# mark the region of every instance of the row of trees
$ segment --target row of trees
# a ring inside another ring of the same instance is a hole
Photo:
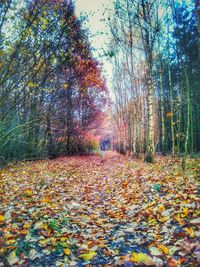
[[[86,36],[86,32],[81,28],[81,20],[75,16],[73,3],[69,0],[43,0],[39,1],[35,0],[26,1],[16,0],[9,0],[0,2],[0,77],[0,153],[1,163],[14,159],[28,159],[57,156],[63,154],[70,154],[84,150],[84,138],[92,124],[93,128],[100,123],[103,112],[102,107],[106,106],[106,88],[104,79],[101,74],[101,67],[92,55],[90,46]]]
[[[136,155],[146,152],[146,161],[153,162],[155,150],[163,153],[161,154],[171,153],[173,156],[182,154],[186,155],[200,150],[200,141],[199,137],[200,129],[200,84],[199,68],[200,56],[200,33],[199,29],[200,25],[200,4],[198,0],[192,3],[181,1],[177,2],[173,0],[164,1],[158,0],[116,0],[114,4],[115,9],[114,16],[109,19],[109,25],[112,36],[112,40],[110,46],[110,55],[113,65],[113,92],[115,97],[113,114],[114,114],[115,123],[114,146],[120,151],[124,153],[128,152]]]

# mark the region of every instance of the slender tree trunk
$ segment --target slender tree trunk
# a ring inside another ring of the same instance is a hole
[[[70,84],[69,87],[67,91],[67,116],[66,120],[67,119],[66,123],[67,127],[67,136],[66,149],[68,154],[72,153],[71,152],[71,147],[70,147],[72,131],[72,89]]]
[[[138,88],[134,87],[134,67],[133,62],[134,58],[133,51],[133,27],[130,15],[129,1],[127,1],[128,18],[129,24],[129,34],[130,38],[129,42],[130,48],[130,74],[131,90],[131,94],[134,101],[134,105],[133,109],[136,109],[137,101],[136,103],[137,95],[137,89]],[[138,124],[137,116],[137,112],[135,113],[134,111],[133,116],[132,124],[133,123],[132,129],[132,133],[133,141],[132,139],[133,144],[132,146],[133,152],[133,156],[135,157],[137,153],[136,149],[137,135],[137,126],[138,128],[137,122]]]
[[[168,74],[169,84],[170,100],[170,114],[171,112],[170,121],[171,133],[172,149],[172,157],[174,157],[175,153],[175,142],[174,125],[174,119],[173,102],[173,90],[172,86],[171,71],[170,65],[168,63]]]
[[[177,141],[177,152],[178,156],[180,156],[181,150],[181,131],[182,115],[182,109],[183,93],[182,86],[181,75],[179,71],[178,80],[178,88],[177,105],[177,131],[176,135]],[[178,66],[179,64],[179,59],[178,61]],[[178,55],[178,52],[177,53]]]
[[[182,103],[182,98],[181,93],[179,90],[178,103],[178,115],[177,130],[177,153],[179,157],[180,155],[180,147],[181,141],[180,143],[181,137],[180,139],[181,135],[181,126],[182,116],[181,112],[182,108],[181,109]]]
[[[50,156],[51,158],[52,154],[52,148],[53,142],[51,130],[51,119],[49,114],[48,113],[47,120],[47,127],[46,131],[47,143],[47,156]]]
[[[194,140],[193,136],[194,132],[193,117],[193,107],[191,98],[190,85],[190,84],[188,79],[189,92],[189,96],[190,112],[190,153],[193,153],[194,149]]]
[[[195,9],[197,21],[198,39],[198,48],[199,62],[200,60],[200,0],[194,0],[195,2]]]
[[[147,89],[148,93],[147,98],[148,116],[148,123],[147,142],[147,152],[145,160],[146,162],[153,163],[154,161],[154,124],[153,117],[154,119],[153,112],[153,94],[154,90],[153,86],[152,69],[152,65],[151,58],[148,63],[147,70]]]
[[[133,126],[133,156],[135,157],[137,152],[136,149],[136,122],[132,122],[134,123]]]
[[[186,131],[185,135],[184,152],[184,156],[182,162],[182,167],[184,171],[186,167],[186,160],[188,152],[189,135],[190,131],[190,116],[191,112],[190,95],[190,86],[188,77],[185,67],[184,70],[186,81],[186,96],[187,110],[187,114]]]
[[[172,7],[170,1],[167,1],[166,13],[167,15],[167,40],[168,58],[168,76],[169,86],[170,108],[170,112],[171,114],[170,119],[171,137],[172,148],[171,149],[172,157],[174,157],[175,153],[175,142],[174,125],[174,110],[173,95],[172,80],[171,75],[170,58],[170,39],[169,35],[170,31],[169,21],[168,12],[168,6],[170,6],[170,10]]]
[[[163,71],[161,66],[160,73],[159,72],[160,76],[160,94],[161,100],[160,98],[161,102],[161,130],[162,146],[162,154],[165,155],[166,155],[165,144],[165,128],[164,111],[164,99],[163,82]]]

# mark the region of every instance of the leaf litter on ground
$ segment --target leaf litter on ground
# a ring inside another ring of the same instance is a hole
[[[171,158],[158,157],[156,164],[146,164],[139,160],[131,160],[113,152],[107,152],[103,157],[95,156],[69,157],[33,162],[23,162],[16,165],[11,165],[0,172],[0,266],[143,266],[190,266],[194,267],[200,265],[200,255],[199,230],[200,226],[198,166],[195,160],[190,159],[190,167],[184,174],[181,170],[179,162],[173,162]]]

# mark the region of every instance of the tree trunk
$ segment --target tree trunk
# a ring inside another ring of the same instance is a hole
[[[195,9],[197,21],[197,25],[198,35],[199,35],[198,38],[198,48],[199,62],[200,60],[200,0],[195,0]]]
[[[161,100],[160,98],[161,102],[161,130],[162,146],[162,155],[166,155],[165,142],[165,128],[164,111],[164,100],[163,83],[163,75],[162,68],[161,66],[160,73],[160,94]]]
[[[175,153],[175,143],[174,126],[174,121],[173,104],[173,95],[172,86],[171,73],[171,69],[169,64],[168,67],[168,76],[169,82],[170,98],[170,114],[171,112],[170,120],[171,132],[172,148],[172,157],[174,157]]]
[[[187,118],[186,131],[185,135],[184,152],[184,156],[182,162],[182,167],[184,171],[186,168],[186,160],[188,152],[189,135],[190,129],[190,121],[191,115],[190,117],[191,112],[190,95],[190,86],[187,73],[185,67],[184,70],[186,81],[186,95],[187,93],[186,97],[187,109]]]
[[[147,151],[145,161],[151,163],[155,162],[154,161],[154,133],[153,108],[153,91],[154,93],[153,87],[152,68],[152,64],[151,60],[149,60],[147,70],[147,91],[148,93],[147,98],[148,116],[148,123],[147,142]]]

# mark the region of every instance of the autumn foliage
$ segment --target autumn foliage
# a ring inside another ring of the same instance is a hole
[[[77,58],[76,73],[77,71],[78,79],[78,83],[81,89],[82,88],[94,87],[100,90],[105,90],[105,82],[101,77],[101,71],[98,62],[97,62],[92,59],[85,59]]]
[[[0,242],[0,261],[7,262],[6,266],[27,265],[36,266],[44,264],[54,265],[81,266],[125,266],[199,266],[199,248],[198,235],[200,219],[197,207],[198,203],[198,183],[195,178],[197,174],[199,161],[190,160],[190,167],[187,171],[188,180],[175,163],[169,158],[159,157],[156,165],[147,165],[139,160],[133,161],[114,152],[107,152],[103,157],[95,155],[87,156],[62,157],[57,159],[31,162],[23,162],[17,165],[12,165],[1,171],[0,196],[0,225],[1,229]]]
[[[0,3],[3,11],[1,19],[2,23],[1,31],[2,41],[0,47],[0,74],[2,78],[0,84],[0,98],[1,102],[0,115],[1,123],[0,127],[3,137],[0,141],[1,151],[0,156],[2,163],[13,158],[17,159],[45,157],[53,157],[65,154],[73,154],[83,150],[82,145],[86,146],[87,141],[82,142],[88,131],[102,120],[104,110],[101,108],[107,106],[107,92],[104,78],[101,71],[101,66],[93,56],[85,32],[82,27],[82,21],[76,17],[72,2],[67,0],[51,1],[44,0],[24,3],[22,7],[17,7],[17,3],[8,3],[11,1]],[[8,35],[7,30],[10,26],[12,35]],[[16,16],[12,17],[12,10],[16,11]]]

